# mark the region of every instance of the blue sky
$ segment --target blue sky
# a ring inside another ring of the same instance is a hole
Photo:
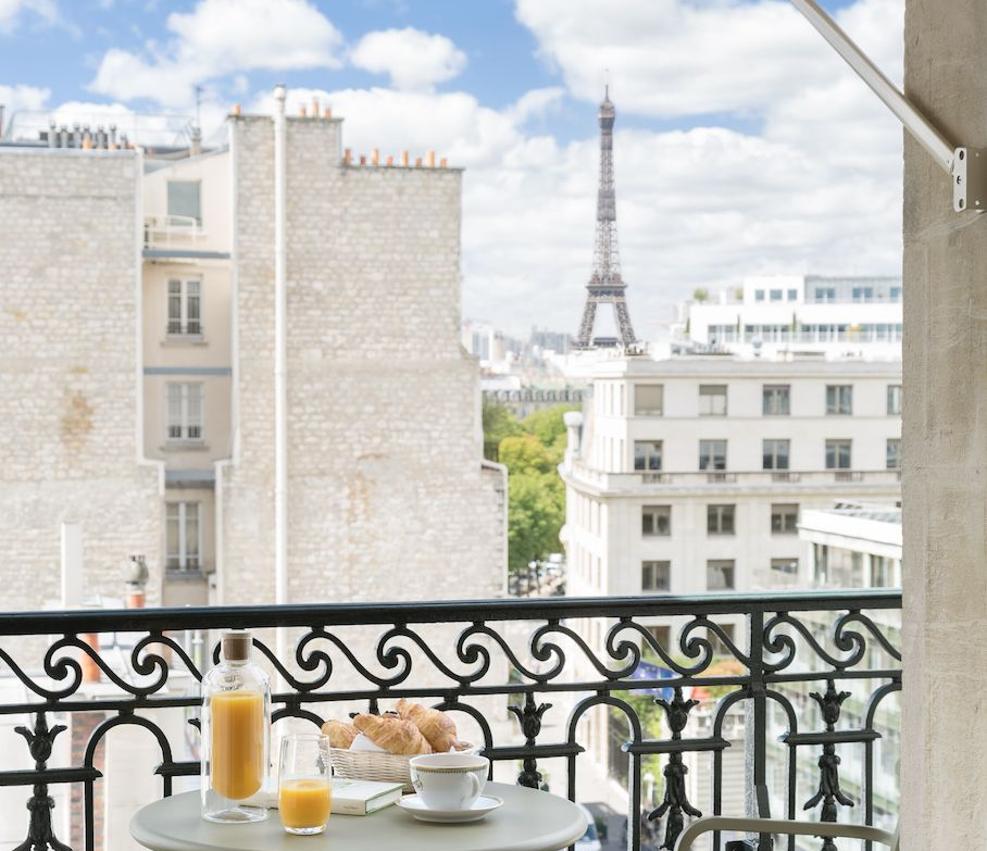
[[[521,334],[531,322],[564,329],[575,325],[591,258],[596,148],[595,107],[607,68],[618,110],[617,159],[618,213],[631,309],[642,332],[652,336],[694,286],[733,286],[746,275],[779,272],[888,273],[900,265],[900,134],[870,96],[783,0],[460,0],[184,0],[0,0],[0,103],[69,115],[106,110],[192,114],[196,84],[203,88],[203,122],[209,132],[234,102],[263,111],[272,85],[283,80],[300,101],[317,96],[346,119],[347,145],[435,148],[465,169],[463,233],[464,311]],[[900,74],[902,0],[826,0],[825,4],[893,76]]]

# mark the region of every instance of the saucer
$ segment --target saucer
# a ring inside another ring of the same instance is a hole
[[[426,808],[419,795],[409,795],[399,799],[396,803],[398,807],[410,813],[417,819],[421,821],[443,823],[464,823],[478,821],[503,805],[502,799],[494,796],[480,796],[470,809],[464,810],[440,810]]]

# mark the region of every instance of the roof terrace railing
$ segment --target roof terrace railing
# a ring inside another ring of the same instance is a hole
[[[451,713],[502,773],[509,771],[522,786],[546,785],[575,801],[579,774],[602,748],[629,801],[629,848],[671,848],[690,816],[738,812],[728,790],[749,785],[752,800],[770,796],[773,814],[794,818],[804,806],[828,822],[849,817],[871,824],[897,818],[883,804],[897,780],[882,768],[896,762],[896,693],[901,688],[898,591],[586,598],[68,611],[12,612],[0,616],[0,716],[25,716],[33,770],[0,770],[0,786],[32,787],[23,847],[57,848],[49,788],[61,784],[80,784],[72,819],[76,849],[113,848],[96,833],[97,815],[105,805],[104,773],[115,769],[96,755],[111,730],[124,726],[144,728],[157,744],[162,795],[199,775],[196,721],[201,674],[217,657],[216,629],[252,627],[256,650],[276,676],[274,724],[293,718],[317,725],[352,708],[378,713],[399,696],[426,701]],[[73,727],[70,765],[48,767],[54,741],[66,727]],[[860,792],[852,800],[840,786],[841,772],[855,766],[851,783]],[[186,734],[168,736],[161,719],[172,712]],[[724,758],[730,750],[746,753],[746,776],[735,776],[737,761]],[[274,634],[289,638],[292,653],[272,650]],[[590,749],[586,721],[593,712],[598,740]],[[713,847],[720,850],[726,837],[715,836]]]

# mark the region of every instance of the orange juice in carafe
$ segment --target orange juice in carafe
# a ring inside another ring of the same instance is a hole
[[[250,797],[262,790],[269,773],[270,721],[270,688],[267,674],[250,660],[252,640],[249,632],[231,629],[222,635],[220,662],[206,673],[202,680],[201,751],[201,815],[210,822],[233,823],[262,821],[268,817],[267,807],[249,802]]]
[[[281,781],[279,795],[279,810],[284,827],[300,829],[322,827],[327,823],[331,810],[331,785],[328,777],[320,778],[286,779]]]
[[[211,704],[211,734],[212,784],[214,789],[224,797],[236,800],[246,799],[260,790],[264,775],[264,703],[262,694],[254,691],[236,690],[214,694]]]

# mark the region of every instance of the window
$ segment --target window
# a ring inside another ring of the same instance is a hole
[[[836,302],[836,289],[832,287],[817,287],[815,290],[815,301],[820,302]]]
[[[662,625],[660,626],[649,626],[645,627],[658,646],[667,651],[670,650],[671,636],[671,630],[669,626]],[[658,656],[647,643],[643,643],[644,652],[652,657]]]
[[[700,470],[726,470],[727,440],[700,440],[700,447],[699,466]]]
[[[826,469],[835,469],[840,470],[851,468],[851,440],[847,439],[827,439],[825,443],[825,463]]]
[[[889,558],[875,555],[870,555],[870,583],[871,587],[893,587],[894,581],[893,560]]]
[[[872,302],[874,297],[874,291],[872,287],[854,287],[852,290],[852,300],[855,302],[862,303]]]
[[[902,394],[902,385],[888,385],[887,390],[887,414],[897,416],[901,415]]]
[[[759,302],[763,302],[765,297],[765,291],[761,289],[755,291],[755,301]]]
[[[166,509],[166,568],[174,570],[195,570],[200,568],[200,507],[198,502],[178,502],[167,504]]]
[[[699,385],[699,416],[725,416],[727,412],[727,385]]]
[[[786,416],[790,414],[790,385],[764,385],[762,389],[762,414],[768,416]]]
[[[789,453],[790,441],[787,439],[763,439],[763,470],[789,470]]]
[[[642,561],[642,591],[666,592],[670,590],[670,561]]]
[[[200,181],[167,181],[167,213],[172,224],[179,225],[201,225]]]
[[[852,415],[852,385],[827,385],[826,390],[826,415]]]
[[[798,291],[795,289],[788,289],[788,301],[797,301],[798,297]]]
[[[707,505],[707,532],[711,535],[731,535],[735,533],[735,505],[729,504]]]
[[[890,287],[890,300],[893,302],[900,302],[901,300],[902,289],[900,286]]]
[[[635,441],[634,446],[634,469],[641,471],[660,471],[662,468],[662,441]]]
[[[735,564],[734,560],[707,560],[707,589],[710,591],[729,590],[734,588],[734,580]]]
[[[168,284],[168,319],[167,334],[172,335],[201,335],[201,283],[197,280],[189,280],[169,279]]]
[[[780,289],[771,289],[770,292],[770,301],[775,302],[782,301],[783,295],[783,291]]]
[[[771,504],[771,534],[796,534],[798,524],[799,508],[799,504]]]
[[[889,438],[886,442],[886,469],[891,470],[899,470],[901,467],[901,438]]]
[[[671,505],[657,505],[655,506],[644,506],[642,510],[642,536],[669,536],[671,532]]]
[[[772,558],[770,563],[771,571],[788,575],[798,575],[799,560],[796,556],[791,558]]]
[[[657,384],[639,384],[634,386],[634,414],[641,416],[661,416],[663,412],[663,385]]]
[[[167,434],[169,440],[201,440],[203,436],[203,385],[198,383],[168,383],[167,388],[167,413],[168,417]]]

